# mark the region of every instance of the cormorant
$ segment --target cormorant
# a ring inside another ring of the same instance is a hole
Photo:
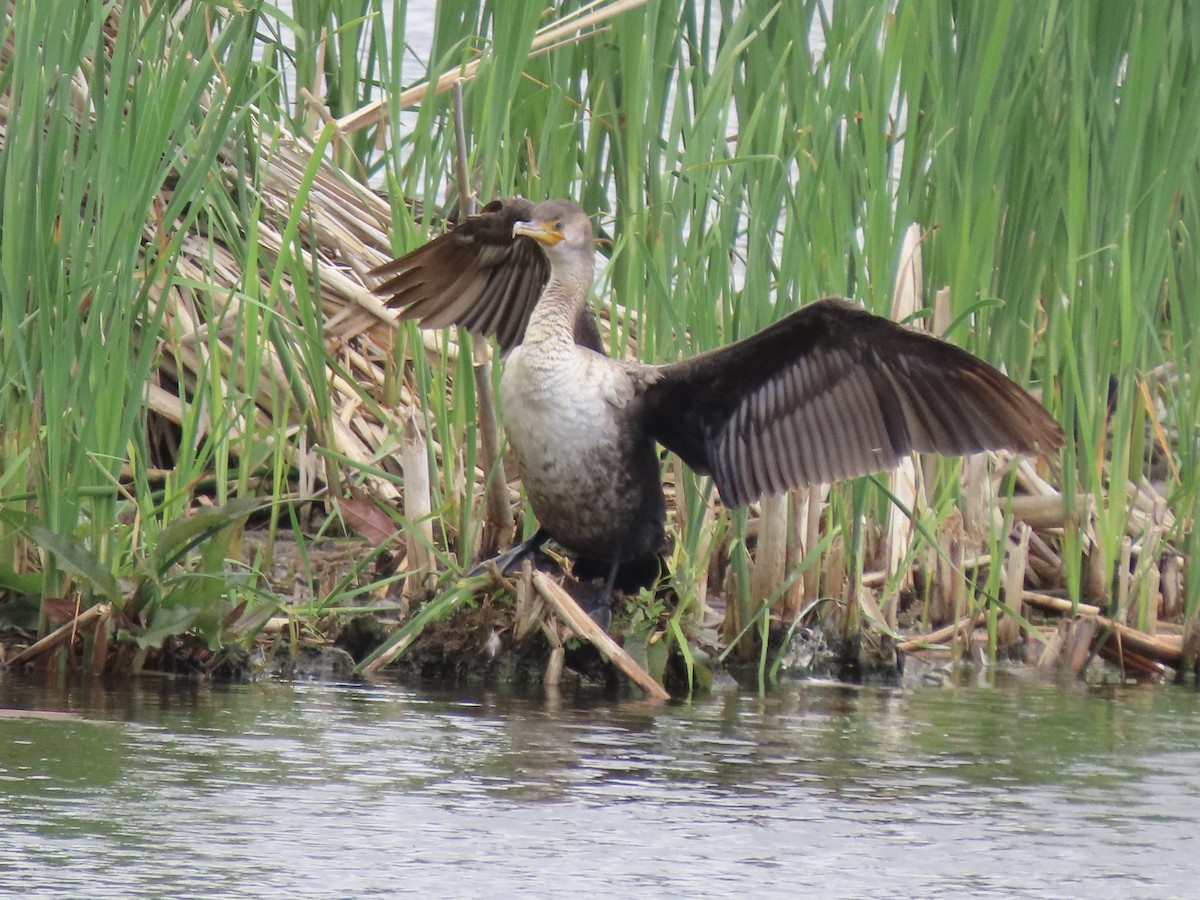
[[[665,509],[657,444],[664,445],[700,474],[711,474],[724,503],[734,506],[811,483],[828,483],[893,467],[910,450],[954,455],[1003,448],[1029,453],[1054,451],[1063,441],[1062,429],[1032,396],[996,369],[956,346],[878,317],[846,299],[826,299],[808,304],[748,338],[679,362],[656,366],[606,356],[588,299],[594,274],[593,228],[586,212],[570,201],[495,200],[444,235],[371,272],[382,281],[374,291],[426,329],[458,325],[477,335],[495,335],[507,358],[499,387],[504,422],[539,529],[530,539],[499,558],[504,566],[551,538],[573,553],[609,564],[604,600],[608,601],[619,563],[658,553],[664,540]]]

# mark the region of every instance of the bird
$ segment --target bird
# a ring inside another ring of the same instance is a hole
[[[1000,448],[1029,454],[1054,452],[1063,442],[1062,428],[1035,398],[997,369],[957,346],[875,315],[849,299],[830,297],[801,306],[749,337],[678,361],[655,365],[606,355],[590,300],[595,264],[594,232],[588,213],[570,200],[496,199],[437,238],[370,271],[378,295],[405,320],[414,320],[423,328],[463,327],[476,336],[494,336],[505,361],[498,391],[505,430],[518,462],[520,478],[539,527],[529,538],[495,559],[503,571],[550,539],[579,558],[601,561],[607,568],[601,603],[609,603],[620,564],[659,553],[666,539],[666,513],[658,445],[675,453],[698,474],[711,475],[721,500],[732,508],[809,484],[834,482],[891,468],[912,451],[959,455]]]

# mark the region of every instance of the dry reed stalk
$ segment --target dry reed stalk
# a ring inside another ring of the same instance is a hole
[[[17,666],[50,653],[73,639],[79,631],[94,627],[97,623],[111,616],[111,603],[100,603],[83,610],[69,621],[28,647],[8,659],[8,666]]]
[[[751,598],[755,603],[767,600],[778,594],[786,573],[787,548],[789,531],[787,526],[789,503],[785,494],[762,497],[760,502],[758,537],[756,551],[752,566],[750,584]],[[782,597],[775,603],[776,611],[782,611]]]
[[[941,287],[935,293],[932,321],[932,333],[939,338],[944,337],[952,322],[951,294],[948,287]]]
[[[1097,635],[1102,626],[1096,617],[1076,617],[1067,621],[1067,628],[1064,636],[1063,649],[1059,664],[1076,677],[1081,675],[1094,653],[1093,649]]]
[[[945,643],[961,633],[968,633],[973,629],[983,624],[986,617],[984,612],[980,611],[925,634],[911,636],[896,644],[897,652],[910,653],[919,650],[928,648],[932,645],[940,645]]]
[[[1059,490],[1047,481],[1038,473],[1034,461],[1022,456],[1016,458],[1015,474],[1018,486],[1027,494],[1039,496],[1059,496]]]
[[[1138,627],[1152,632],[1158,616],[1161,555],[1166,542],[1167,512],[1165,498],[1155,497],[1144,534],[1137,549],[1138,560],[1133,573],[1134,584],[1138,586],[1136,608],[1139,616]]]
[[[110,607],[103,610],[99,615],[95,623],[93,634],[93,642],[89,667],[89,671],[92,677],[98,678],[104,673],[107,661],[112,623],[112,611]]]
[[[1051,671],[1059,667],[1062,652],[1066,637],[1070,629],[1070,624],[1065,620],[1061,620],[1047,639],[1036,663],[1036,668],[1044,672]]]
[[[1047,583],[1062,583],[1065,579],[1065,572],[1061,558],[1036,531],[1031,531],[1030,538],[1031,553],[1029,559],[1030,579],[1035,587]]]
[[[791,524],[785,547],[785,574],[791,574],[803,563],[806,549],[809,545],[806,540],[806,519],[812,485],[792,492],[787,495],[788,503],[788,515]],[[795,577],[786,588],[781,599],[781,616],[783,621],[794,621],[805,603],[804,579]]]
[[[966,553],[972,557],[980,556],[990,533],[1003,527],[1003,516],[997,503],[995,482],[991,474],[992,468],[1001,469],[1005,466],[1010,455],[1002,453],[971,454],[963,459],[960,477],[960,493],[959,508],[963,516]]]
[[[949,563],[951,544],[961,544],[961,513],[953,509],[948,514],[938,535],[939,550],[935,551],[931,546],[927,566],[929,586],[928,619],[929,624],[956,620],[961,617],[955,616],[957,590],[956,581],[959,576]]]
[[[889,576],[885,570],[877,570],[863,574],[861,584],[869,588],[878,588],[886,582]],[[981,555],[962,559],[962,571],[975,570],[991,564],[992,559],[990,554],[980,554]]]
[[[423,417],[419,410],[413,409],[405,422],[402,444],[402,468],[405,486],[404,495],[405,516],[418,533],[406,532],[407,556],[406,564],[408,576],[405,581],[404,594],[410,598],[423,596],[431,586],[433,563],[429,548],[433,540],[431,492],[427,449],[424,437]]]
[[[1068,521],[1065,502],[1063,496],[1056,493],[1052,495],[1039,494],[1014,496],[1011,502],[1011,509],[1014,520],[1020,520],[1037,529],[1042,530],[1065,527]],[[1088,494],[1076,494],[1074,500],[1070,521],[1078,522],[1095,508],[1092,496]]]
[[[552,629],[547,628],[548,638],[554,634],[552,646],[544,674],[544,684],[548,687],[557,687],[560,683],[565,661],[565,648]]]
[[[1133,544],[1131,537],[1125,536],[1121,539],[1117,565],[1117,589],[1116,606],[1118,617],[1124,620],[1130,611],[1129,602],[1131,580],[1132,576],[1131,567]]]
[[[1095,622],[1100,627],[1111,630],[1118,641],[1143,656],[1176,668],[1181,664],[1183,638],[1176,635],[1158,635],[1146,633],[1102,615],[1098,607],[1081,603],[1075,606],[1068,600],[1035,592],[1025,591],[1022,598],[1025,602],[1044,610],[1068,615],[1077,614],[1079,620]]]
[[[539,626],[551,649],[543,676],[543,683],[546,688],[557,688],[560,684],[565,661],[565,652],[564,641],[570,639],[573,635],[570,628],[565,624],[556,622],[543,615],[538,622]]]
[[[1020,631],[1019,618],[1021,611],[1021,600],[1026,577],[1030,537],[1032,530],[1027,524],[1022,523],[1015,526],[1015,540],[1010,536],[1006,550],[1004,565],[1004,600],[1006,609],[1013,614],[1001,617],[997,624],[997,643],[1003,647],[1011,646],[1020,640]]]
[[[515,591],[516,605],[513,638],[516,643],[520,641],[543,622],[545,614],[545,605],[533,588],[532,581],[532,562],[527,558],[523,562],[521,571],[515,582]]]
[[[1089,599],[1098,599],[1108,596],[1112,572],[1103,559],[1103,547],[1094,537],[1096,533],[1095,515],[1088,517],[1087,527],[1081,530],[1081,542],[1086,548],[1085,564],[1081,589],[1082,596]]]
[[[1175,527],[1175,517],[1167,508],[1166,501],[1162,494],[1148,482],[1143,479],[1139,482],[1126,481],[1125,489],[1128,512],[1126,533],[1136,539],[1153,530],[1160,535],[1165,531],[1173,531]]]
[[[1082,602],[1075,604],[1066,599],[1045,593],[1025,590],[1022,596],[1022,601],[1045,611],[1061,614],[1077,614],[1095,616],[1101,614],[1101,608],[1095,605]]]
[[[1153,634],[1157,631],[1160,600],[1160,588],[1161,572],[1157,566],[1152,565],[1147,571],[1145,576],[1139,583],[1139,599],[1138,608],[1140,613],[1137,626],[1140,631]]]
[[[804,489],[800,510],[795,517],[797,531],[801,534],[801,552],[806,553],[810,552],[819,544],[821,516],[827,501],[829,489],[829,485],[810,485]],[[822,571],[822,560],[817,560],[802,576],[802,590],[801,597],[804,604],[809,603],[818,596]]]
[[[653,700],[667,701],[671,696],[601,628],[597,625],[563,588],[543,573],[536,571],[533,575],[534,587],[559,616],[580,638],[589,642],[607,659],[613,663]]]
[[[1172,552],[1166,554],[1162,562],[1160,584],[1162,600],[1161,605],[1161,615],[1168,619],[1174,619],[1182,613],[1183,605],[1181,601],[1182,585],[1183,559],[1179,554]]]
[[[828,552],[825,557],[821,571],[821,576],[817,593],[824,596],[839,597],[844,596],[846,592],[846,551],[844,539],[840,534],[831,543]]]

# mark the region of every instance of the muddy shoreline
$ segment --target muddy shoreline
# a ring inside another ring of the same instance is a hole
[[[712,598],[699,621],[689,626],[685,647],[672,630],[674,594],[662,588],[659,593],[617,594],[607,632],[673,699],[728,683],[754,688],[778,679],[815,678],[870,684],[938,684],[957,677],[956,673],[998,664],[1094,681],[1175,681],[1194,668],[1195,642],[1189,629],[1159,623],[1159,634],[1148,636],[1109,621],[1099,609],[1040,594],[1030,596],[1031,629],[1018,630],[1016,640],[994,646],[997,622],[981,612],[932,632],[922,632],[918,603],[901,602],[899,634],[916,636],[902,641],[863,622],[847,623],[848,603],[832,599],[811,605],[805,618],[791,624],[772,619],[764,652],[748,640],[731,648],[722,636],[726,613],[723,597]],[[528,571],[522,578],[493,580],[440,618],[427,622],[410,644],[374,674],[402,680],[600,688],[615,692],[638,690],[604,651],[547,605],[530,602]],[[403,582],[386,583],[395,561],[384,556],[361,578],[371,595],[372,611],[345,615],[332,606],[321,616],[276,616],[248,643],[212,648],[195,636],[170,637],[139,660],[144,672],[238,682],[263,678],[345,680],[361,674],[361,664],[440,595],[436,590],[424,601],[404,596]],[[64,673],[126,674],[134,670],[135,643],[120,636],[120,612],[113,612],[105,660],[97,660],[91,624],[65,618],[58,631],[78,626],[55,645],[27,659],[35,635],[12,627],[0,634],[0,658],[18,668]],[[294,588],[306,571],[320,576],[310,589],[344,578],[369,547],[359,539],[313,541],[302,558],[291,541],[277,540],[272,548],[271,580],[281,596],[290,584],[294,606],[311,603],[311,596]],[[550,564],[537,574],[587,603],[597,585],[574,580]],[[246,532],[245,551],[252,555],[264,546],[261,532]]]

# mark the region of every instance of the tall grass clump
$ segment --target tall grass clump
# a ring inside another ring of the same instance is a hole
[[[148,568],[144,551],[171,522],[161,514],[174,498],[150,488],[145,402],[164,336],[162,293],[178,276],[178,255],[202,213],[221,147],[243,121],[251,96],[252,21],[246,17],[209,24],[202,15],[171,19],[168,6],[49,3],[11,5],[6,15],[3,82],[5,130],[0,159],[4,237],[0,247],[0,291],[3,295],[0,478],[5,499],[0,520],[6,580],[34,587],[48,598],[125,602],[118,577]],[[40,583],[14,578],[28,567],[31,552]]]
[[[676,546],[666,568],[678,602],[643,595],[631,614],[647,661],[666,645],[692,664],[698,649],[721,652],[740,635],[765,674],[773,647],[819,607],[830,631],[921,636],[909,649],[987,625],[990,645],[1053,642],[1029,617],[1055,604],[1154,636],[1159,617],[1182,624],[1200,613],[1200,579],[1187,576],[1197,548],[1197,268],[1200,15],[1185,3],[1099,4],[721,0],[561,4],[550,17],[537,4],[444,0],[422,21],[403,2],[328,0],[283,11],[271,5],[33,3],[8,6],[0,94],[3,98],[0,383],[0,578],[8,593],[110,606],[142,652],[172,635],[201,633],[208,647],[250,638],[280,602],[267,577],[283,542],[306,590],[288,612],[293,636],[329,610],[373,610],[385,592],[366,571],[394,554],[403,617],[424,599],[430,568],[458,574],[495,538],[496,501],[533,520],[479,422],[500,371],[481,341],[399,327],[369,292],[366,269],[437,234],[470,198],[569,196],[597,215],[602,325],[613,353],[662,362],[745,336],[819,295],[846,294],[969,348],[1040,393],[1069,436],[1058,460],[921,461],[901,474],[805,491],[734,514],[719,508],[710,484],[666,460]],[[313,541],[358,532],[357,563],[328,576]],[[399,642],[474,594],[459,585],[411,619]],[[456,141],[450,83],[459,79],[466,147]],[[263,538],[243,543],[238,526],[253,509]],[[39,631],[61,617],[43,602]]]

